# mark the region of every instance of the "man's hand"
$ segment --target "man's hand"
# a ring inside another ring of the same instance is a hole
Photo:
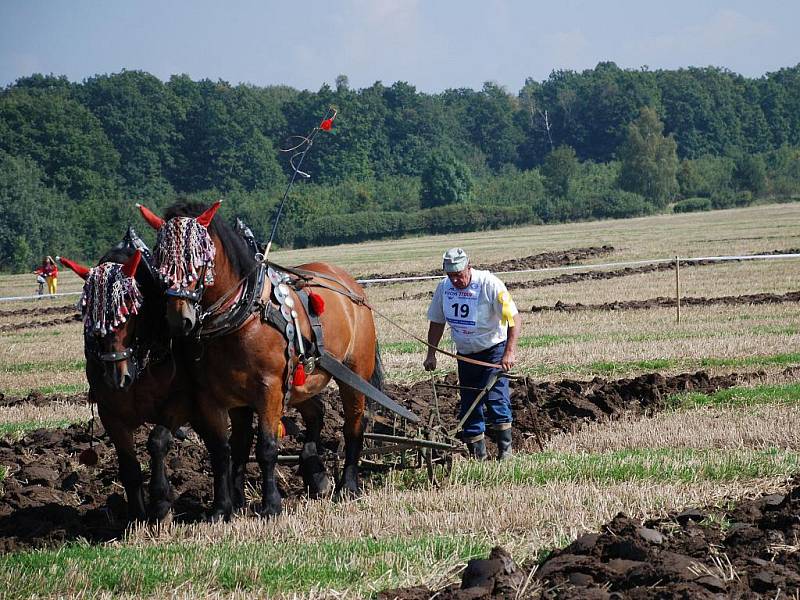
[[[500,363],[504,371],[510,371],[513,367],[516,361],[515,353],[513,349],[507,348],[505,351]]]
[[[437,358],[435,354],[430,354],[424,359],[423,366],[426,371],[432,371],[436,369],[437,363]]]

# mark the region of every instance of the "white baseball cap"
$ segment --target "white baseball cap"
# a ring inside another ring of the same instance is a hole
[[[467,266],[469,262],[469,259],[465,251],[461,248],[451,248],[444,253],[443,258],[443,267],[444,271],[450,273],[463,271]]]

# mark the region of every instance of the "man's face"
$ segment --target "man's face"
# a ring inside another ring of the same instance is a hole
[[[453,285],[455,287],[459,289],[463,289],[467,287],[471,280],[471,266],[468,264],[464,270],[456,272],[447,272],[446,275]]]

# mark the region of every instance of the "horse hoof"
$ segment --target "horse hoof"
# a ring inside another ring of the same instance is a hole
[[[172,506],[170,502],[163,501],[165,502],[158,502],[150,507],[149,514],[149,521],[152,523],[156,522],[160,522],[164,520],[170,512]]]
[[[257,515],[262,518],[267,519],[279,516],[282,512],[282,508],[280,504],[271,506],[269,505],[260,507],[256,512]]]
[[[311,481],[307,483],[308,494],[310,498],[315,499],[328,497],[330,493],[331,482],[329,477],[325,473],[321,473],[317,476],[313,477]]]
[[[246,506],[247,503],[244,494],[237,490],[234,492],[232,500],[234,512],[243,510]]]
[[[353,464],[345,467],[342,477],[335,493],[335,498],[337,501],[342,500],[351,500],[361,497],[361,491],[358,479],[358,469]]]
[[[207,522],[212,523],[229,522],[231,517],[231,511],[227,511],[222,509],[215,509],[210,512],[207,516]]]
[[[354,500],[360,498],[362,494],[362,491],[358,485],[359,484],[345,483],[336,489],[334,496],[334,501],[343,501]]]
[[[330,488],[330,482],[323,462],[317,453],[316,444],[311,442],[305,444],[303,450],[300,455],[300,471],[302,475],[305,487],[310,498],[316,498],[327,496]]]

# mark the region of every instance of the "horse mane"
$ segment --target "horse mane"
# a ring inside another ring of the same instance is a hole
[[[241,277],[247,275],[255,264],[256,260],[243,237],[239,234],[218,215],[212,219],[208,229],[211,234],[217,236],[224,247],[225,253],[235,273]],[[163,217],[165,221],[178,217],[189,217],[196,218],[209,207],[200,203],[196,203],[183,200],[179,200],[167,208]]]

